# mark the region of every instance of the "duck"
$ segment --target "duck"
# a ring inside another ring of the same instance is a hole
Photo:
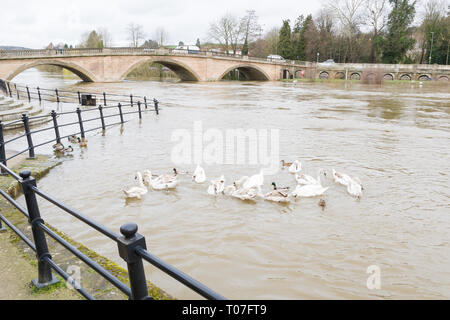
[[[213,195],[217,195],[224,192],[225,179],[224,175],[223,175],[218,178],[218,179],[209,181],[211,182],[211,183],[208,188],[207,191],[208,194]]]
[[[285,167],[290,167],[292,164],[292,162],[285,162],[285,160],[281,160],[281,166],[283,170]]]
[[[243,179],[245,180],[242,185],[242,188],[245,189],[257,188],[259,192],[261,192],[261,188],[263,185],[264,180],[264,176],[263,169],[262,170],[261,168],[259,173],[254,175],[247,179]]]
[[[284,188],[278,189],[275,182],[272,182],[272,185],[274,189],[270,192],[265,194],[263,198],[266,200],[276,202],[289,202],[289,196],[287,192],[287,190],[290,188]]]
[[[300,197],[313,197],[322,195],[330,188],[328,187],[323,187],[322,185],[318,184],[309,184],[311,185],[307,185],[301,186],[303,185],[298,185],[290,195],[295,198]]]
[[[148,192],[148,191],[143,182],[143,180],[142,176],[140,172],[136,172],[136,176],[135,177],[138,181],[138,186],[134,186],[126,190],[124,189],[123,191],[127,199],[128,198],[133,198],[142,199],[140,198]]]
[[[83,138],[83,139],[78,138],[79,143],[80,147],[87,147],[87,141],[88,143],[87,139]]]
[[[75,135],[72,135],[68,137],[69,142],[74,143],[78,143],[82,140],[80,138]]]
[[[326,206],[326,203],[324,199],[320,199],[318,203],[318,204],[322,209],[323,212]]]
[[[73,148],[70,144],[68,147],[63,149],[63,150],[65,153],[69,153],[73,152]]]
[[[52,147],[55,152],[64,152],[65,147],[64,146],[61,142],[54,144]]]
[[[302,167],[301,163],[297,160],[295,160],[288,169],[289,173],[294,174],[299,172],[300,170],[301,172]]]
[[[198,164],[193,174],[192,178],[194,182],[200,184],[206,181],[206,177],[204,169],[199,165]]]

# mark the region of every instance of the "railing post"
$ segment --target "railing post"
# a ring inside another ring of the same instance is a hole
[[[12,92],[11,91],[10,84],[11,83],[7,82],[8,92],[9,90],[9,96],[12,97]]]
[[[81,137],[84,141],[85,136],[84,127],[83,128],[83,123],[81,115],[81,111],[80,108],[77,108],[76,110],[78,117],[79,124],[80,128]]]
[[[61,102],[60,101],[58,91],[58,89],[55,89],[57,103]]]
[[[145,237],[136,232],[138,228],[136,224],[132,223],[128,223],[121,226],[120,231],[123,236],[118,239],[118,248],[120,257],[126,261],[128,270],[131,292],[130,300],[147,300],[151,299],[148,295],[148,291],[142,259],[135,251],[139,248],[146,249]]]
[[[139,119],[142,119],[141,104],[141,102],[139,101],[137,102],[138,106]]]
[[[36,186],[36,182],[29,170],[24,170],[19,173],[22,179],[21,184],[26,203],[29,216],[29,222],[31,225],[33,237],[36,248],[36,254],[38,261],[38,278],[33,280],[32,283],[39,289],[53,284],[58,282],[57,278],[52,275],[51,268],[46,261],[45,258],[51,258],[48,248],[45,236],[44,231],[38,227],[38,223],[44,223],[41,217],[35,193],[32,188]]]
[[[55,130],[56,142],[59,143],[61,142],[60,136],[59,129],[57,121],[57,115],[54,109],[53,111],[52,109],[51,114],[53,120],[54,130]]]
[[[3,131],[3,124],[0,119],[0,162],[4,164],[6,166],[7,164],[6,159],[6,155],[4,142]],[[2,168],[1,169],[1,175],[7,175],[6,171]]]
[[[104,106],[107,106],[106,98],[106,94],[104,91],[103,94]]]
[[[29,88],[27,85],[26,88],[28,97],[28,101],[31,102],[31,98]]]
[[[134,95],[130,94],[130,99],[131,107],[133,107],[133,96]]]
[[[19,91],[17,90],[17,86],[15,83],[14,85],[17,95],[17,99],[20,100]]]
[[[22,114],[22,120],[24,124],[24,128],[27,138],[28,145],[29,149],[29,158],[31,158],[31,159],[35,158],[34,147],[30,131],[29,124],[29,120],[27,115],[26,114]]]
[[[121,103],[118,103],[118,107],[121,121],[121,123],[125,123],[124,122],[123,116]]]
[[[154,106],[157,116],[159,113],[159,105],[158,107],[159,101],[154,98],[153,100],[154,104]]]
[[[99,108],[101,122],[102,126],[102,130],[105,130],[106,129],[103,115],[103,110],[101,109],[103,109],[102,105],[99,105],[98,109]]]
[[[144,98],[145,109],[147,109],[148,105],[147,104],[147,100],[145,95]]]
[[[77,91],[78,97],[79,105],[81,105],[81,98],[80,91]]]
[[[38,86],[37,89],[39,101],[41,104],[42,99],[41,98],[40,88]]]

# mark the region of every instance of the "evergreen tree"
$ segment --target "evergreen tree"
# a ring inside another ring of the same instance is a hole
[[[291,40],[291,32],[290,23],[289,19],[287,20],[283,20],[283,25],[281,29],[280,28],[278,47],[278,54],[285,58],[286,59],[292,59],[294,58],[293,54],[293,50]]]
[[[412,49],[415,41],[409,34],[409,27],[413,21],[415,14],[415,7],[416,1],[404,0],[389,0],[393,8],[388,17],[387,29],[387,33],[382,42],[383,55],[382,60],[385,63],[400,63],[403,61],[408,50]]]
[[[248,55],[248,42],[247,38],[246,38],[241,51],[242,55]]]
[[[196,42],[196,46],[200,48],[201,46],[199,38],[198,38]]]
[[[302,24],[299,32],[299,36],[298,40],[294,49],[295,54],[294,54],[298,60],[306,60],[307,34],[308,31],[311,26],[312,22],[312,15],[308,15],[302,22]]]

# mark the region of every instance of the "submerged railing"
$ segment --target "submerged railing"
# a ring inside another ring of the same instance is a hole
[[[11,204],[28,219],[32,230],[33,240],[30,239],[9,221],[4,215],[0,214],[0,229],[4,229],[2,225],[2,221],[28,245],[36,254],[38,262],[38,278],[32,281],[38,288],[50,285],[58,281],[52,274],[52,269],[73,286],[86,300],[95,298],[88,292],[66,272],[53,261],[47,245],[46,234],[54,239],[131,299],[136,300],[149,299],[146,278],[143,265],[143,260],[148,262],[207,299],[225,299],[225,298],[179,270],[147,251],[145,237],[137,232],[138,228],[136,224],[132,223],[125,224],[120,227],[121,234],[118,234],[39,189],[30,171],[25,170],[17,174],[7,166],[7,161],[19,155],[28,151],[30,159],[35,157],[35,148],[54,142],[60,143],[62,139],[80,133],[82,140],[87,132],[101,129],[105,130],[108,126],[124,123],[124,114],[138,114],[141,120],[143,112],[152,111],[158,113],[158,102],[154,99],[154,109],[141,108],[141,101],[134,102],[138,110],[126,112],[121,111],[124,104],[119,103],[113,106],[104,106],[100,105],[96,108],[83,110],[79,108],[72,112],[57,112],[53,110],[50,115],[53,121],[50,127],[30,131],[29,120],[36,118],[23,115],[22,119],[5,124],[0,122],[0,166],[2,175],[9,175],[21,184],[26,203],[25,209],[6,192],[0,189],[0,194]],[[61,237],[46,224],[41,217],[36,195],[41,197],[109,238],[117,243],[119,256],[126,262],[129,276],[130,288],[108,271]],[[6,158],[5,146],[25,136],[29,147]],[[5,126],[23,122],[24,133],[5,141],[3,133]],[[33,135],[48,130],[54,130],[54,138],[36,145],[33,144]],[[59,128],[79,124],[80,131],[63,137],[59,133]],[[69,114],[77,114],[78,121],[60,125],[57,117]],[[83,124],[92,121],[100,121],[101,125],[97,127],[85,130]],[[82,114],[98,110],[100,116],[84,120]],[[104,120],[109,117],[119,117],[121,121],[106,125]],[[102,114],[104,109],[115,109],[117,113],[106,116]],[[132,107],[133,103],[126,105]]]

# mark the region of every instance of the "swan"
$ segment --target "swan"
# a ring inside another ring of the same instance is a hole
[[[290,202],[287,191],[288,188],[286,188],[278,189],[275,182],[272,182],[272,187],[273,185],[274,190],[270,192],[265,194],[263,198],[266,200],[270,201],[279,202]]]
[[[295,175],[295,178],[298,184],[304,185],[317,184],[321,184],[320,178],[322,174],[323,175],[326,176],[326,171],[323,169],[319,169],[317,177],[317,179],[309,175],[305,174],[300,174],[300,176],[297,172]]]
[[[302,168],[301,163],[297,160],[296,160],[291,164],[293,165],[289,166],[288,171],[293,174],[296,173],[298,173]]]
[[[242,200],[257,200],[255,199],[259,196],[262,196],[258,187],[253,187],[246,189],[247,188],[242,188],[238,189],[231,194],[232,197],[238,198]]]
[[[322,185],[318,184],[312,184],[308,185],[303,185],[305,186],[298,185],[295,189],[291,194],[294,198],[301,197],[313,197],[322,195],[326,191],[330,188],[328,187],[323,187]]]
[[[192,178],[194,182],[198,183],[202,183],[206,181],[206,177],[204,169],[199,165],[198,164],[193,174]]]
[[[260,174],[256,174],[247,179],[243,179],[245,180],[242,185],[242,188],[245,189],[250,189],[256,187],[260,193],[261,191],[261,187],[263,186],[264,178],[264,174],[262,168],[259,173]]]
[[[350,195],[354,196],[359,199],[362,195],[362,186],[359,180],[359,179],[356,178],[358,181],[351,179],[347,187],[347,191]]]
[[[217,195],[224,192],[225,178],[223,174],[221,177],[220,177],[216,180],[211,180],[211,184],[209,186],[207,190],[207,193],[211,195]]]
[[[146,181],[153,189],[158,190],[164,190],[168,191],[168,189],[175,189],[178,183],[177,178],[177,172],[175,168],[173,169],[174,173],[173,175],[166,174],[162,175],[159,176],[154,179],[150,178],[152,177],[151,171],[147,170],[145,173],[146,179]]]
[[[136,198],[140,199],[142,197],[141,196],[145,195],[148,191],[143,182],[143,180],[142,176],[140,172],[136,172],[136,177],[135,177],[138,181],[138,186],[134,186],[130,188],[127,190],[123,190],[124,193],[127,198]]]
[[[349,175],[343,173],[337,172],[333,169],[332,170],[332,175],[334,179],[335,182],[345,186],[349,186],[348,185],[352,179],[351,178]]]
[[[224,187],[223,193],[226,195],[230,196],[237,190],[237,186],[236,182],[232,182],[234,183],[231,185],[227,185],[229,186]]]

